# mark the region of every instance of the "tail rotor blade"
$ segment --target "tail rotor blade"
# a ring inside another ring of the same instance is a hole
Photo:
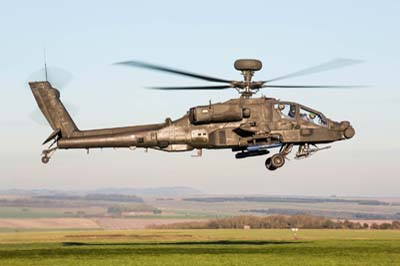
[[[69,72],[68,71],[58,67],[47,67],[47,79],[52,85],[54,87],[61,90],[68,86],[68,85],[73,79],[73,75]],[[33,73],[29,76],[28,81],[45,81],[46,79],[46,69],[44,68],[43,68]]]
[[[66,70],[58,67],[47,67],[47,77],[46,76],[46,68],[42,68],[36,71],[29,76],[27,82],[32,81],[44,81],[47,79],[55,89],[64,90],[73,79],[73,75]],[[48,126],[48,123],[39,108],[37,108],[31,112],[29,116],[31,120],[32,120],[38,124],[44,126]],[[68,103],[65,103],[66,108],[67,108],[71,115],[77,114],[79,109],[78,107]]]

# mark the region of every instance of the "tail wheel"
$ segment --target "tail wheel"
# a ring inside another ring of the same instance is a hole
[[[47,164],[48,163],[50,158],[47,156],[43,156],[41,159],[42,163]]]

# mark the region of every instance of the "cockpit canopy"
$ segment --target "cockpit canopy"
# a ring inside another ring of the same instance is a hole
[[[307,121],[319,126],[327,126],[327,118],[320,112],[305,106],[296,103],[290,102],[279,102],[274,105],[275,110],[280,114],[281,118],[286,119],[294,119],[292,120],[301,119]]]

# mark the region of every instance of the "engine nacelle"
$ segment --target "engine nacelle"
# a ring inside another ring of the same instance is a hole
[[[189,119],[192,124],[203,124],[215,122],[232,122],[241,121],[244,117],[243,113],[244,113],[243,109],[239,105],[225,104],[212,104],[214,105],[200,106],[191,108],[189,112]],[[250,111],[247,108],[246,111]]]

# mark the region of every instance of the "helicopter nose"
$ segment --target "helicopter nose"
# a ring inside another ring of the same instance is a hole
[[[342,131],[345,138],[348,139],[352,138],[355,134],[355,131],[353,127],[351,126],[349,121],[344,121],[340,122],[340,128]]]

